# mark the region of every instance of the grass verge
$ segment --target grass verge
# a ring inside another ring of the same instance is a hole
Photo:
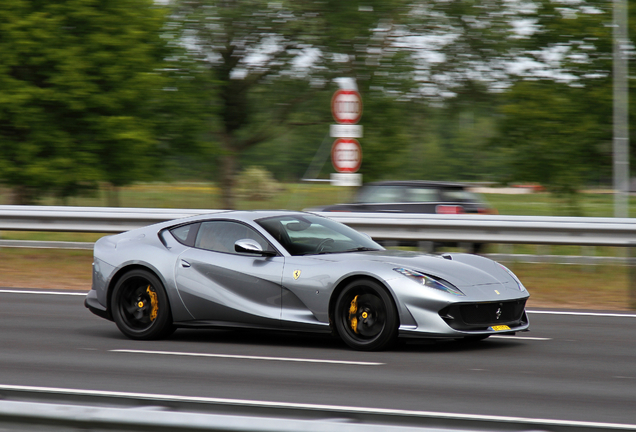
[[[0,287],[7,288],[63,289],[71,289],[88,291],[91,287],[92,273],[92,251],[59,250],[47,249],[3,248],[0,251]]]

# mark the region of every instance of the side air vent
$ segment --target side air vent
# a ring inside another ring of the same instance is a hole
[[[442,256],[443,258],[448,260],[452,260],[452,256],[448,254],[443,254]]]

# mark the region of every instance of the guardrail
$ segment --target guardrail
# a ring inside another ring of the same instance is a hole
[[[329,217],[368,234],[376,240],[493,243],[604,246],[629,246],[636,243],[636,219],[481,215],[435,215],[421,214],[324,212],[318,214]],[[154,209],[75,207],[17,206],[0,206],[0,230],[117,233],[159,222],[204,213],[217,213],[223,210],[187,209]]]
[[[636,241],[636,219],[563,217],[480,215],[430,215],[363,213],[320,213],[368,234],[375,239],[453,242],[530,244],[597,246],[629,246]]]
[[[275,432],[474,432],[480,431],[503,432],[589,432],[636,431],[636,424],[610,423],[488,415],[483,415],[379,408],[289,403],[152,394],[18,386],[0,384],[0,427],[9,426],[7,430],[36,430],[58,431],[78,430],[93,431],[114,430],[135,432],[140,431]]]
[[[20,431],[44,430],[44,426],[48,432],[77,430],[97,432],[107,430],[129,432],[172,432],[176,431],[185,432],[303,432],[308,431],[323,432],[449,432],[449,428],[413,427],[373,424],[348,423],[336,420],[310,420],[238,415],[180,412],[157,406],[126,408],[102,407],[53,403],[44,403],[17,401],[0,401],[0,426],[4,426],[3,430]],[[468,429],[458,429],[453,432],[472,432]]]

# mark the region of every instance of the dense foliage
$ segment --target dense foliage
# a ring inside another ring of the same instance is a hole
[[[587,184],[611,184],[612,68],[611,2],[596,0],[479,0],[475,1],[371,0],[274,1],[264,0],[176,0],[158,3],[147,0],[66,0],[55,2],[32,0],[6,0],[0,10],[0,181],[13,189],[16,203],[30,203],[47,194],[62,198],[92,191],[101,182],[114,189],[136,181],[158,178],[211,179],[222,185],[224,207],[234,208],[236,174],[251,166],[263,166],[279,180],[294,181],[307,175],[326,177],[333,171],[329,159],[330,97],[339,86],[358,87],[364,101],[361,173],[366,181],[394,178],[540,183],[560,195],[571,195]]]
[[[163,13],[149,0],[68,0],[58,2],[11,0],[0,6],[0,177],[2,181],[16,189],[16,203],[30,203],[47,191],[62,197],[74,195],[93,188],[101,180],[117,187],[142,179],[148,173],[149,157],[158,152],[154,129],[153,103],[162,87],[162,77],[156,73],[164,54],[160,33],[163,23]]]

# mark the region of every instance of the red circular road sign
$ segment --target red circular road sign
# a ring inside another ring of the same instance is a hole
[[[362,102],[360,94],[354,90],[337,90],[334,94],[331,102],[332,114],[336,122],[342,124],[356,124],[360,120],[362,113]]]
[[[360,143],[354,139],[339,138],[334,141],[332,148],[331,155],[333,167],[340,173],[353,173],[357,172],[361,165],[362,151]]]

